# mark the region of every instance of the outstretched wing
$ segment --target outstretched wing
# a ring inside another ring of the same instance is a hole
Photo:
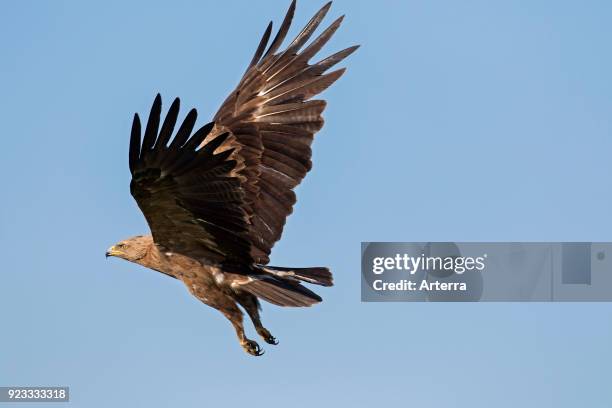
[[[219,148],[228,139],[229,133],[217,135],[198,149],[213,127],[211,122],[192,133],[198,114],[194,108],[189,112],[171,142],[170,140],[177,120],[180,102],[178,98],[174,100],[160,129],[161,99],[159,93],[154,101],[142,140],[140,118],[135,115],[132,127],[129,154],[129,165],[132,176],[130,187],[132,194],[150,226],[154,241],[171,251],[187,255],[193,258],[219,262],[251,263],[247,218],[244,208],[244,191],[241,185],[243,177],[236,173],[237,161],[230,158],[234,150]]]
[[[248,232],[249,239],[252,244],[251,255],[257,263],[266,264],[273,244],[280,239],[287,216],[291,213],[296,200],[293,190],[302,180],[311,168],[311,145],[314,135],[323,125],[322,113],[326,105],[326,101],[310,99],[332,85],[344,72],[344,68],[326,74],[326,71],[356,50],[358,46],[350,47],[313,64],[308,63],[328,41],[341,24],[343,17],[337,19],[307,46],[303,48],[319,25],[331,6],[331,1],[318,11],[305,27],[284,50],[277,52],[286,36],[292,21],[295,9],[295,0],[291,4],[278,32],[266,51],[272,28],[272,22],[268,26],[252,60],[238,86],[227,98],[214,118],[215,126],[214,135],[230,131],[233,136],[225,143],[239,145],[232,157],[242,161],[240,173],[247,179],[244,185],[250,218]]]

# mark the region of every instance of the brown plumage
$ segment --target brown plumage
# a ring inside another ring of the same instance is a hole
[[[343,74],[344,69],[325,72],[358,48],[351,47],[313,64],[308,63],[337,30],[343,18],[339,18],[309,44],[305,46],[331,6],[331,2],[325,5],[285,49],[278,51],[289,29],[295,10],[295,0],[291,4],[278,32],[266,49],[273,28],[270,22],[243,77],[236,88],[227,98],[211,122],[194,131],[198,112],[192,108],[172,138],[180,107],[179,98],[175,99],[161,122],[162,103],[160,94],[155,98],[143,135],[138,114],[134,116],[129,149],[129,166],[132,176],[130,189],[151,228],[151,235],[133,237],[110,248],[107,253],[158,271],[183,281],[193,295],[208,305],[219,310],[232,322],[242,346],[250,354],[261,355],[262,351],[258,344],[245,336],[239,304],[247,312],[259,333],[267,343],[276,344],[275,338],[261,325],[258,298],[280,306],[310,306],[321,301],[319,296],[299,282],[332,286],[332,275],[326,267],[288,268],[268,266],[271,247],[280,239],[285,222],[296,201],[294,190],[311,168],[311,145],[314,135],[323,125],[322,115],[326,101],[310,99],[326,89]]]

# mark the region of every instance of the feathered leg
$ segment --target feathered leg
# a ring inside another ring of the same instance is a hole
[[[194,296],[204,303],[218,310],[230,321],[234,328],[240,343],[244,350],[248,353],[255,356],[260,356],[264,354],[264,350],[254,341],[247,338],[244,331],[243,320],[243,314],[239,308],[235,300],[227,294],[220,290],[214,285],[203,286],[183,277],[183,281]]]
[[[273,335],[262,325],[259,314],[260,306],[259,302],[256,296],[246,292],[241,292],[237,295],[236,299],[241,306],[245,309],[252,321],[255,327],[257,332],[268,344],[276,345],[279,343]]]
[[[257,342],[254,341],[247,338],[244,332],[243,321],[242,313],[238,307],[234,303],[233,307],[227,308],[219,309],[232,324],[236,331],[237,336],[243,349],[248,353],[255,356],[260,356],[264,354],[264,350],[260,348]]]

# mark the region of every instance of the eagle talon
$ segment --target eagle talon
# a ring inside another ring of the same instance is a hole
[[[273,345],[277,345],[279,344],[278,340],[274,337],[270,335],[269,337],[264,337],[264,340],[269,344]]]
[[[260,356],[264,354],[265,352],[258,344],[258,343],[252,340],[247,339],[242,345],[242,346],[246,352],[254,356]]]
[[[258,329],[258,334],[263,338],[266,343],[273,345],[278,345],[279,343],[277,339],[273,336],[271,334],[268,330],[262,327],[263,328]]]

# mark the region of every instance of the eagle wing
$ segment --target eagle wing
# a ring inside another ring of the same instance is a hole
[[[295,0],[291,4],[275,38],[265,50],[273,30],[270,22],[246,71],[235,90],[227,97],[214,118],[215,128],[204,144],[220,133],[230,132],[231,136],[223,144],[234,149],[232,158],[239,163],[237,171],[245,177],[244,190],[248,225],[247,236],[252,245],[250,254],[256,263],[267,264],[272,246],[280,239],[286,220],[296,201],[294,190],[311,168],[311,145],[314,135],[323,125],[322,113],[326,105],[324,100],[310,99],[326,89],[344,73],[345,69],[325,73],[333,66],[355,51],[359,46],[350,47],[312,64],[308,63],[328,41],[339,27],[344,16],[337,19],[313,41],[303,49],[331,7],[331,1],[318,11],[292,42],[283,51],[278,51],[289,30],[295,9]]]
[[[194,108],[188,113],[171,142],[170,141],[177,119],[180,103],[178,98],[174,100],[160,129],[162,101],[159,93],[153,104],[142,139],[139,115],[135,115],[132,127],[129,152],[129,165],[132,176],[130,190],[150,226],[154,241],[171,251],[214,262],[243,265],[251,263],[250,250],[251,246],[248,235],[248,216],[244,208],[244,177],[236,172],[238,162],[231,158],[234,149],[221,147],[229,137],[228,133],[219,134],[199,148],[214,126],[211,122],[192,133],[198,114]]]

